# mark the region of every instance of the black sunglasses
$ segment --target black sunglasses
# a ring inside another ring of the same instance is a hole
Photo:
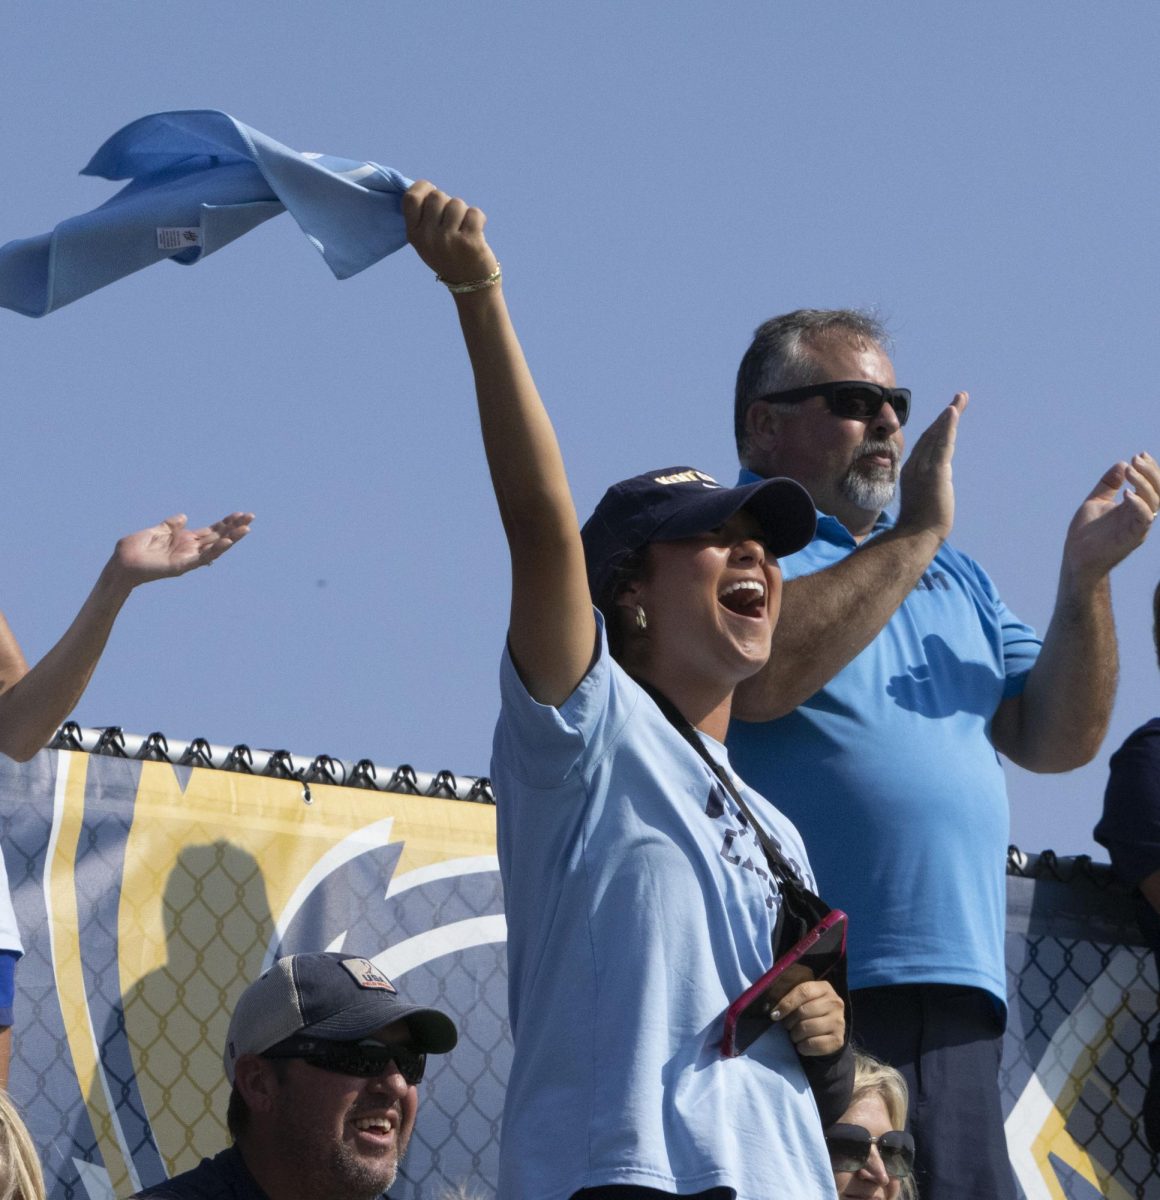
[[[901,426],[906,424],[910,412],[911,392],[905,388],[888,388],[864,381],[839,381],[813,384],[759,396],[760,401],[776,403],[792,403],[806,400],[815,395],[823,396],[831,413],[843,417],[864,420],[875,418],[885,403],[890,403]]]
[[[869,1160],[872,1147],[876,1145],[887,1174],[893,1178],[903,1179],[910,1175],[914,1166],[915,1149],[913,1137],[905,1131],[889,1131],[876,1137],[871,1135],[865,1127],[854,1124],[835,1124],[824,1134],[833,1170],[837,1172],[854,1172],[864,1167]]]
[[[416,1085],[423,1079],[427,1054],[406,1045],[386,1044],[370,1040],[356,1041],[334,1041],[303,1036],[293,1036],[262,1052],[261,1057],[272,1059],[300,1058],[309,1065],[329,1072],[365,1078],[370,1078],[383,1074],[391,1063],[409,1085]]]

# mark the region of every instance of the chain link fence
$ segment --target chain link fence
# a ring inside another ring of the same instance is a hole
[[[501,892],[495,867],[493,809],[465,799],[488,799],[487,782],[346,763],[299,769],[290,757],[240,748],[160,753],[156,737],[87,754],[44,753],[21,767],[0,757],[0,838],[27,952],[19,967],[12,1089],[42,1152],[52,1200],[107,1200],[159,1181],[225,1146],[225,1091],[220,1056],[229,1014],[240,990],[274,954],[335,946],[377,958],[409,998],[451,1011],[462,1039],[454,1054],[432,1060],[411,1150],[392,1194],[400,1200],[440,1200],[460,1185],[481,1197],[494,1197],[502,1102],[510,1062]],[[1002,1075],[1011,1159],[1025,1200],[1160,1197],[1157,1161],[1144,1144],[1139,1120],[1157,1011],[1155,966],[1136,925],[1131,897],[1102,865],[1012,851],[1008,866],[1008,967],[1010,1012]],[[413,793],[385,792],[389,781]]]
[[[1010,1150],[1018,1181],[1028,1200],[1051,1196],[1079,1200],[1102,1196],[1146,1198],[1160,1196],[1158,1161],[1145,1145],[1140,1115],[1149,1071],[1148,1044],[1157,1031],[1157,979],[1154,959],[1136,924],[1133,897],[1108,868],[1085,857],[1028,856],[1013,849],[1008,858],[1007,951],[1009,1018],[1001,1075]]]

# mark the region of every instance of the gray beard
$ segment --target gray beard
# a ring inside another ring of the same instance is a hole
[[[893,500],[897,484],[899,464],[897,450],[893,443],[884,440],[864,443],[857,457],[841,481],[840,488],[844,497],[861,510],[877,513],[884,511]],[[889,454],[893,463],[889,471],[876,468],[871,475],[857,468],[858,459],[870,454]]]

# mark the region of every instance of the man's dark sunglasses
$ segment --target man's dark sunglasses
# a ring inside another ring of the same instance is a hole
[[[901,426],[906,424],[910,411],[911,391],[904,388],[887,388],[869,382],[855,381],[842,381],[812,384],[760,396],[761,401],[775,403],[791,403],[803,401],[817,395],[823,396],[831,413],[843,417],[864,420],[875,418],[885,403],[890,403]]]
[[[264,1051],[261,1056],[270,1059],[300,1058],[310,1065],[329,1072],[365,1078],[371,1078],[383,1074],[391,1063],[409,1085],[417,1085],[423,1077],[427,1054],[405,1045],[380,1043],[372,1040],[354,1041],[334,1041],[304,1036],[293,1036]]]
[[[854,1172],[864,1167],[869,1160],[872,1146],[876,1145],[888,1176],[901,1179],[910,1176],[914,1164],[915,1148],[913,1137],[905,1131],[889,1131],[874,1138],[865,1127],[854,1124],[837,1124],[830,1127],[824,1134],[833,1170],[837,1172]]]

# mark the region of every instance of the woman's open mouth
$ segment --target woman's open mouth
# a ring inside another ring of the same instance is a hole
[[[718,602],[733,614],[754,619],[761,619],[765,614],[765,600],[766,590],[764,584],[754,579],[746,579],[736,581],[728,585],[719,593]]]

